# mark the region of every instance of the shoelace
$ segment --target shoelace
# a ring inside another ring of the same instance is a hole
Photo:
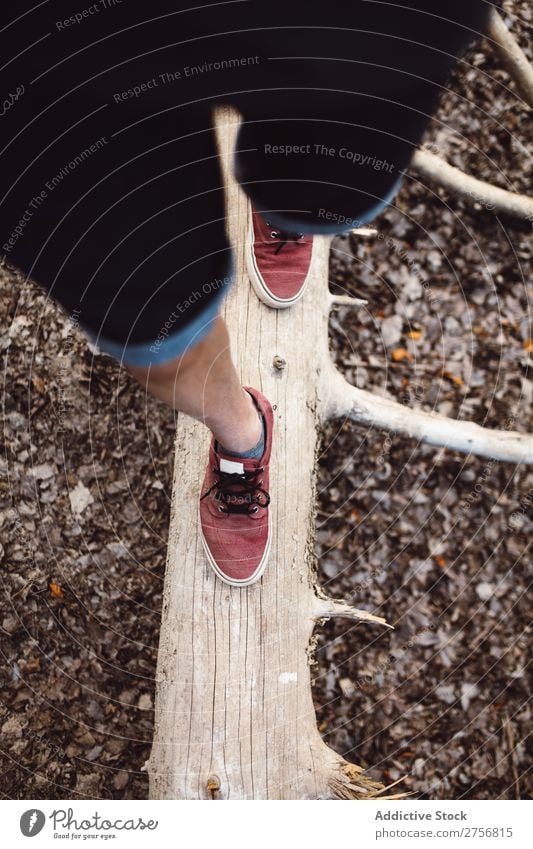
[[[295,232],[278,229],[273,229],[270,233],[271,239],[279,240],[279,244],[275,251],[275,255],[279,254],[282,249],[291,241],[296,242],[300,241],[304,238],[304,234]],[[266,223],[267,227],[273,226],[267,221]]]
[[[255,514],[260,507],[266,508],[270,502],[270,496],[260,485],[261,481],[257,481],[257,476],[264,471],[263,467],[241,473],[233,473],[223,472],[213,466],[212,470],[219,479],[201,496],[201,501],[216,489],[216,499],[223,502],[219,507],[220,512],[228,514]],[[261,493],[265,498],[261,501]]]

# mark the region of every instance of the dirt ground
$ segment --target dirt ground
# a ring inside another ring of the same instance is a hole
[[[4,269],[0,278],[3,432],[4,453],[0,460],[0,732],[0,792],[4,798],[147,798],[148,782],[143,766],[149,754],[153,723],[154,682],[171,492],[174,413],[146,395],[107,357],[92,350],[72,322],[44,294]],[[526,733],[530,727],[527,592],[532,573],[528,549],[533,527],[533,473],[527,468],[424,446],[403,437],[341,423],[326,430],[320,462],[317,544],[321,580],[329,592],[386,617],[396,630],[342,621],[320,628],[313,674],[317,721],[327,743],[387,784],[403,777],[401,788],[423,798],[525,798],[531,795]],[[462,203],[443,191],[422,185],[410,174],[394,206],[374,222],[378,233],[373,239],[336,238],[332,251],[330,287],[369,300],[360,311],[341,307],[331,315],[331,347],[338,366],[357,385],[418,407],[504,429],[532,431],[531,224],[499,217],[479,204]],[[451,163],[495,184],[527,193],[531,185],[531,158],[526,155],[528,111],[488,46],[479,44],[456,73],[426,138]],[[531,7],[523,0],[504,3],[509,23],[524,47],[531,42]]]

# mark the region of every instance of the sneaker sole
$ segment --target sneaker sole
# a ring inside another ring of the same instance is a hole
[[[250,213],[246,250],[246,267],[251,284],[259,299],[267,305],[275,309],[283,309],[288,308],[297,303],[303,296],[309,276],[308,272],[301,289],[297,296],[289,300],[276,298],[276,296],[268,289],[258,268],[256,262],[254,248],[254,233],[252,221]]]
[[[263,556],[261,561],[255,572],[249,578],[241,580],[230,578],[221,571],[211,553],[207,542],[204,536],[201,524],[200,511],[198,507],[198,519],[200,531],[200,536],[204,550],[210,566],[221,581],[230,586],[244,588],[256,583],[262,576],[266,568],[271,548],[272,530],[271,520],[269,518],[269,525],[268,536]]]

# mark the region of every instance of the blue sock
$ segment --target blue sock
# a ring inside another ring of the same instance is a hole
[[[215,447],[216,451],[224,454],[230,456],[243,459],[260,459],[264,453],[265,443],[265,423],[264,418],[261,413],[258,412],[262,425],[262,433],[260,438],[256,445],[247,451],[245,452],[234,452],[226,449],[217,442]]]

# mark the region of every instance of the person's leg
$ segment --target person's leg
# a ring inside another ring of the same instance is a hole
[[[11,27],[17,45],[37,44],[29,56],[22,50],[0,75],[4,90],[14,92],[21,80],[34,79],[31,98],[21,98],[0,125],[0,247],[7,260],[43,286],[68,311],[101,351],[111,355],[161,400],[205,423],[213,434],[201,492],[198,529],[212,568],[225,581],[243,587],[259,578],[266,563],[270,542],[268,475],[273,420],[272,409],[266,398],[253,387],[242,388],[231,359],[227,329],[218,315],[223,296],[234,279],[230,245],[226,234],[223,183],[212,124],[212,105],[238,80],[239,64],[225,73],[187,74],[186,68],[209,68],[223,56],[241,56],[240,47],[221,46],[214,36],[226,26],[200,9],[185,11],[166,0],[155,0],[147,20],[143,4],[134,5],[125,27],[119,15],[112,11],[86,22],[68,37],[54,29],[45,44],[39,37],[50,29],[51,11],[42,3]]]
[[[251,397],[242,387],[231,358],[229,337],[226,324],[219,315],[212,324],[212,329],[199,343],[179,357],[163,364],[145,367],[125,365],[130,374],[153,395],[176,409],[204,423],[211,431],[216,440],[231,452],[246,452],[257,444],[261,437],[261,423]]]

